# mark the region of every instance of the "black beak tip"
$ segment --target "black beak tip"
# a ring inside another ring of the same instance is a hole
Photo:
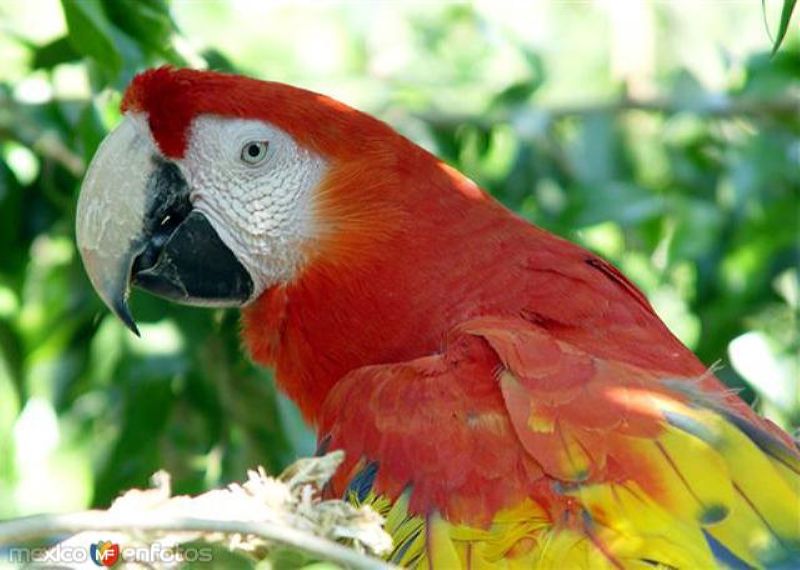
[[[126,301],[123,299],[119,299],[114,302],[114,312],[116,315],[130,331],[138,337],[141,337],[139,330],[131,314]]]

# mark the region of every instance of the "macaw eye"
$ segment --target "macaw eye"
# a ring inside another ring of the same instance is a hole
[[[241,159],[246,163],[250,165],[258,165],[265,159],[268,148],[268,141],[251,141],[244,145],[241,152]]]

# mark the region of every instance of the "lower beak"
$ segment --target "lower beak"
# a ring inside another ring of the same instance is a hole
[[[193,208],[189,198],[190,189],[175,163],[164,160],[147,135],[141,117],[129,116],[104,139],[90,165],[82,187],[78,203],[76,225],[77,244],[89,278],[103,301],[135,334],[138,330],[127,303],[131,284],[165,298],[184,304],[207,306],[238,306],[249,300],[254,288],[248,272],[222,240],[204,215]]]

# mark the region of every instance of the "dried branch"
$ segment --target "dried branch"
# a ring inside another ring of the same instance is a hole
[[[248,481],[194,496],[171,496],[169,477],[164,473],[156,474],[154,489],[129,491],[116,500],[108,511],[90,511],[68,514],[48,514],[0,522],[0,546],[65,535],[72,535],[52,549],[72,548],[85,550],[87,545],[109,540],[132,554],[123,561],[130,564],[141,564],[155,568],[172,567],[164,561],[142,559],[142,552],[175,552],[180,545],[200,540],[225,544],[229,549],[243,552],[257,559],[266,558],[275,547],[288,547],[322,560],[332,561],[348,568],[384,570],[392,567],[368,554],[381,555],[391,549],[391,539],[382,528],[383,519],[368,507],[357,507],[340,500],[319,500],[318,491],[330,478],[343,459],[341,451],[321,457],[299,460],[278,479],[267,477],[263,469],[248,472]],[[351,547],[338,544],[337,540],[346,540]]]
[[[86,511],[72,514],[40,515],[0,522],[0,545],[8,546],[33,540],[68,534],[76,534],[89,531],[118,532],[128,535],[139,533],[189,533],[203,535],[213,534],[258,537],[272,543],[292,547],[325,560],[337,563],[356,570],[389,570],[394,567],[345,546],[295,529],[277,524],[252,522],[170,517],[156,514],[149,514],[138,516],[112,514],[105,511]],[[91,541],[79,540],[79,544],[84,547]]]

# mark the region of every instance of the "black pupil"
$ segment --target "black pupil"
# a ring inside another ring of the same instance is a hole
[[[252,143],[254,144],[249,145],[248,150],[247,149],[248,154],[251,158],[255,158],[259,156],[261,152],[261,148],[258,144]]]

